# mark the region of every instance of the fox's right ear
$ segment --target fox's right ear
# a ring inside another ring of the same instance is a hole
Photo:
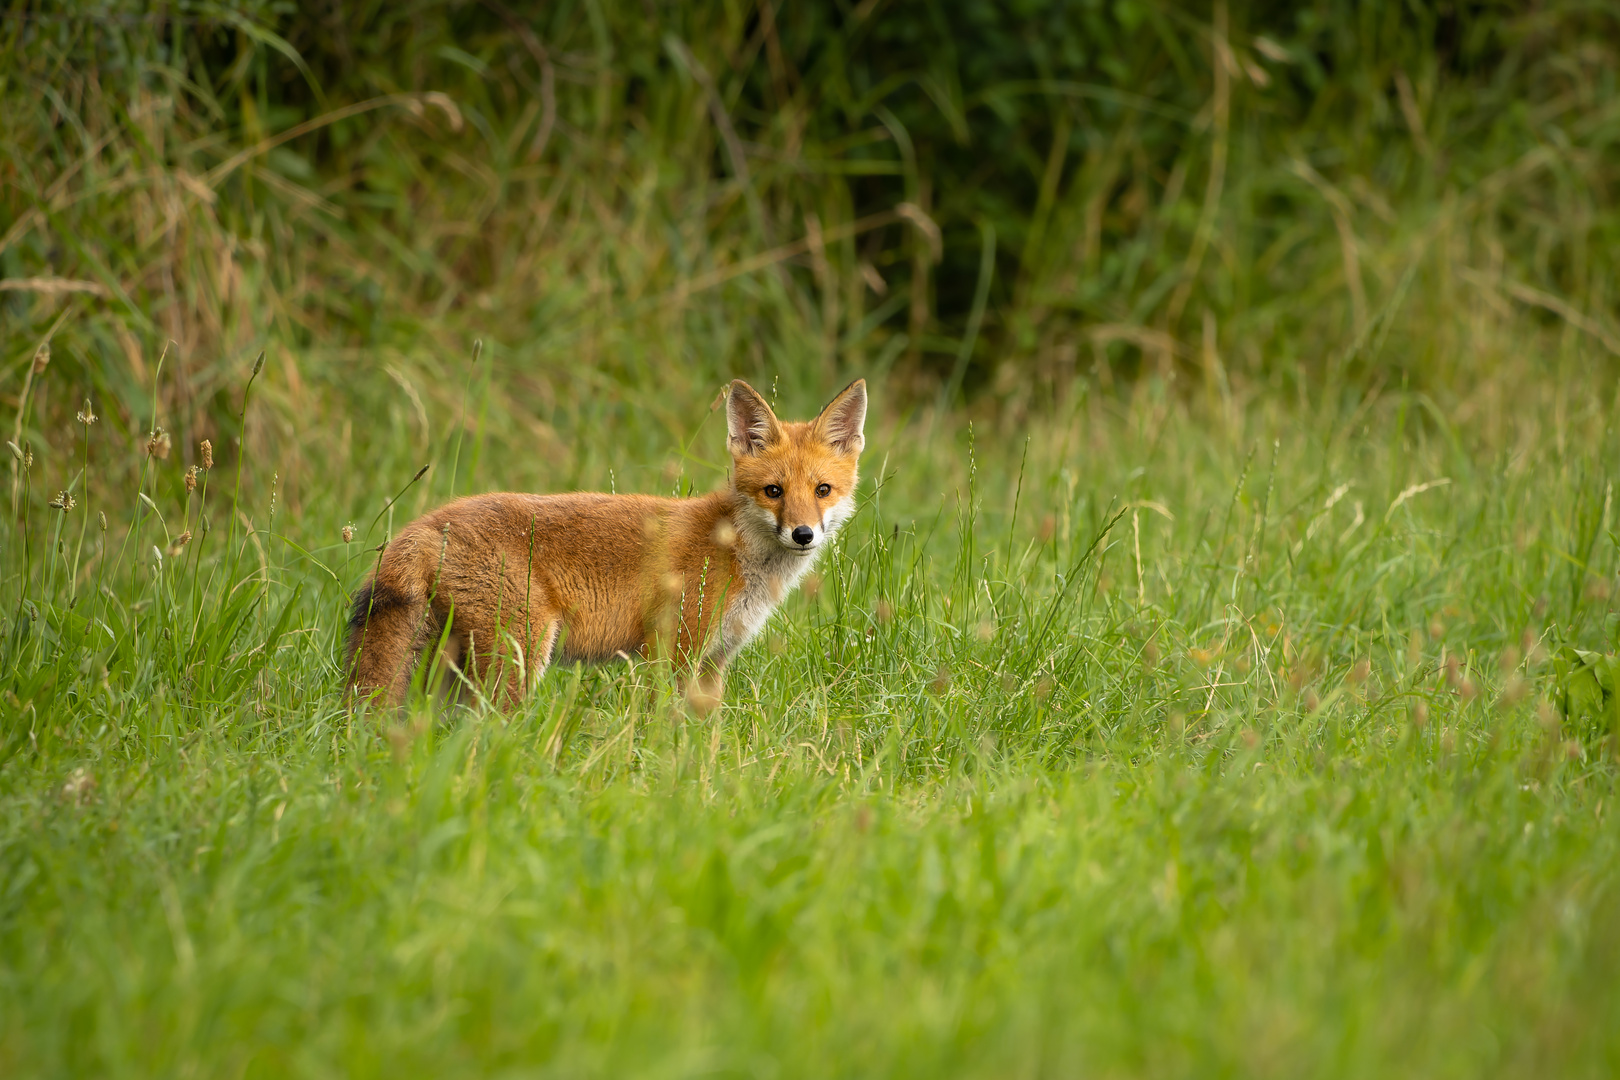
[[[741,379],[731,382],[727,396],[728,447],[735,456],[745,456],[757,453],[776,441],[781,435],[780,425],[772,410],[760,395]]]
[[[830,402],[823,410],[814,423],[817,434],[841,453],[859,455],[864,448],[863,431],[867,408],[866,381],[858,378]]]

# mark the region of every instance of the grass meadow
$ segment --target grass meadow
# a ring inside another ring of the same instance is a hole
[[[0,546],[0,1074],[8,1076],[1610,1076],[1620,1069],[1620,505],[1616,29],[1612,13],[1573,5],[1467,15],[1401,6],[1035,5],[1028,14],[883,6],[422,4],[381,7],[13,4],[0,29],[0,405],[11,516]],[[482,490],[704,492],[725,480],[723,382],[746,377],[787,417],[807,416],[854,376],[872,384],[859,510],[815,575],[728,670],[725,706],[698,718],[657,663],[553,669],[514,711],[418,695],[398,714],[347,710],[340,651],[348,599],[389,534],[450,495]]]

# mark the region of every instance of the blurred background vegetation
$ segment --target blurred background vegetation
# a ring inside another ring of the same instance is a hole
[[[607,464],[572,434],[636,411],[662,422],[628,431],[627,456],[688,442],[694,414],[730,376],[759,380],[792,409],[814,406],[843,378],[877,378],[890,415],[962,404],[1012,426],[1083,388],[1120,401],[1149,384],[1234,416],[1265,394],[1344,413],[1384,386],[1424,392],[1501,443],[1525,399],[1612,375],[1620,344],[1616,289],[1620,12],[1603,4],[1201,3],[1068,1],[780,4],[747,0],[644,0],[147,3],[11,3],[0,20],[0,397],[23,413],[14,433],[49,455],[87,395],[133,449],[155,421],[171,430],[181,465],[211,436],[228,463],[248,365],[266,347],[269,423],[250,438],[249,460],[280,463],[284,495],[297,505],[305,470],[388,441],[443,447],[462,427],[527,454],[507,482],[604,483]],[[31,357],[50,342],[52,373],[30,388]],[[488,342],[482,375],[466,367],[472,338]]]

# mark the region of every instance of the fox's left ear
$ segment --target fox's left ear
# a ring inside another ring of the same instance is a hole
[[[727,391],[728,444],[734,456],[746,456],[756,454],[782,437],[781,425],[764,399],[745,382],[739,379],[732,382]]]
[[[818,436],[839,452],[858,455],[864,448],[863,430],[867,407],[866,385],[863,378],[854,382],[833,399],[821,412],[814,423],[814,428]]]

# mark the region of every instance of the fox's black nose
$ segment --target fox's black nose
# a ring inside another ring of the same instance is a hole
[[[814,530],[810,527],[801,525],[794,528],[792,534],[792,539],[798,544],[802,546],[808,546],[814,540]]]

